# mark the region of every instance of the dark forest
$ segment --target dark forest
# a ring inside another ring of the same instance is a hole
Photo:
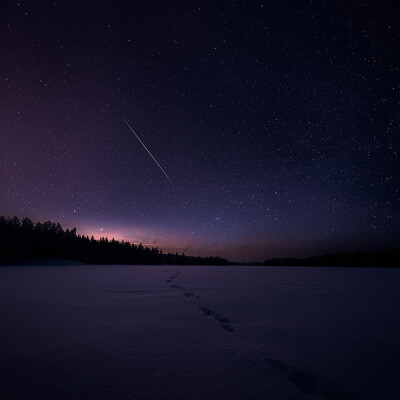
[[[366,267],[389,267],[400,266],[400,248],[385,248],[380,251],[367,251],[348,253],[338,253],[312,257],[308,258],[277,258],[269,259],[264,262],[264,266],[343,266]]]
[[[77,234],[75,228],[63,230],[60,224],[49,221],[43,223],[39,222],[35,223],[28,218],[20,219],[16,217],[8,218],[0,216],[0,264],[11,264],[46,258],[61,258],[93,264],[162,264],[185,265],[228,265],[228,260],[217,257],[201,257],[187,256],[183,253],[165,254],[155,246],[151,248],[122,241],[104,238],[97,240],[92,237]]]

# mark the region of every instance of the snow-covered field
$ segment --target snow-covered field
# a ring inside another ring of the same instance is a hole
[[[120,266],[16,266],[0,267],[0,399],[205,399],[400,399],[400,269],[311,268],[297,267]]]

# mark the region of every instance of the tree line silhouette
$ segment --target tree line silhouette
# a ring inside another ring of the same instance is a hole
[[[0,264],[9,264],[40,259],[41,258],[61,258],[93,264],[162,264],[185,265],[228,265],[228,260],[218,257],[201,257],[187,256],[183,253],[165,254],[156,247],[149,248],[141,244],[137,245],[127,242],[104,238],[97,240],[92,237],[76,234],[76,228],[63,230],[60,224],[49,221],[43,223],[39,222],[35,223],[28,218],[19,219],[18,217],[8,218],[0,216]]]
[[[338,253],[312,257],[308,258],[276,258],[265,260],[263,265],[270,266],[343,266],[366,267],[389,267],[400,266],[400,248],[385,248],[380,251],[366,251],[350,253]]]

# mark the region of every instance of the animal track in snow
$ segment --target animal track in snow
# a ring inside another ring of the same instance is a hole
[[[266,361],[277,371],[284,376],[296,386],[299,390],[308,395],[317,396],[329,400],[348,400],[352,397],[344,391],[338,383],[334,382],[329,378],[317,372],[315,372],[305,367],[297,368],[286,364],[281,361],[271,358],[266,358]]]
[[[172,288],[183,289],[185,288],[181,286],[176,284],[172,284],[171,287]]]
[[[204,315],[208,316],[213,318],[219,322],[219,326],[228,332],[233,333],[234,329],[231,324],[234,323],[230,319],[219,313],[214,312],[213,310],[204,306],[200,308]],[[175,283],[174,282],[175,278],[180,274],[180,271],[169,277],[165,282],[170,285],[170,287],[175,289],[184,290],[185,288]],[[200,299],[200,297],[196,295],[192,292],[184,292],[183,295],[188,298],[192,297],[196,299]]]
[[[181,272],[177,272],[177,273],[169,277],[166,281],[167,284],[170,284],[171,288],[175,288],[177,289],[184,290],[185,288],[175,283],[174,284],[174,280],[180,273]],[[200,299],[200,297],[191,292],[186,292],[182,294],[187,297],[193,297],[197,299]]]
[[[176,273],[168,278],[166,281],[166,283],[171,284],[169,283],[173,283],[175,278],[181,273],[179,272]]]
[[[212,309],[202,306],[204,307],[200,307],[200,308],[204,315],[211,317],[219,321],[221,327],[227,331],[231,333],[235,331],[234,330],[231,324],[233,321],[219,313],[214,312]]]

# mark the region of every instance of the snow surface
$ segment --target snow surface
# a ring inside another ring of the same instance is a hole
[[[281,267],[141,266],[86,266],[17,266],[0,268],[0,397],[10,399],[283,399],[400,399],[399,375],[400,371],[400,269],[386,269]]]
[[[77,261],[68,259],[56,258],[39,258],[37,259],[33,259],[16,263],[13,265],[24,266],[31,266],[35,265],[40,266],[56,266],[63,265],[61,266],[72,265],[84,265],[84,263]]]

